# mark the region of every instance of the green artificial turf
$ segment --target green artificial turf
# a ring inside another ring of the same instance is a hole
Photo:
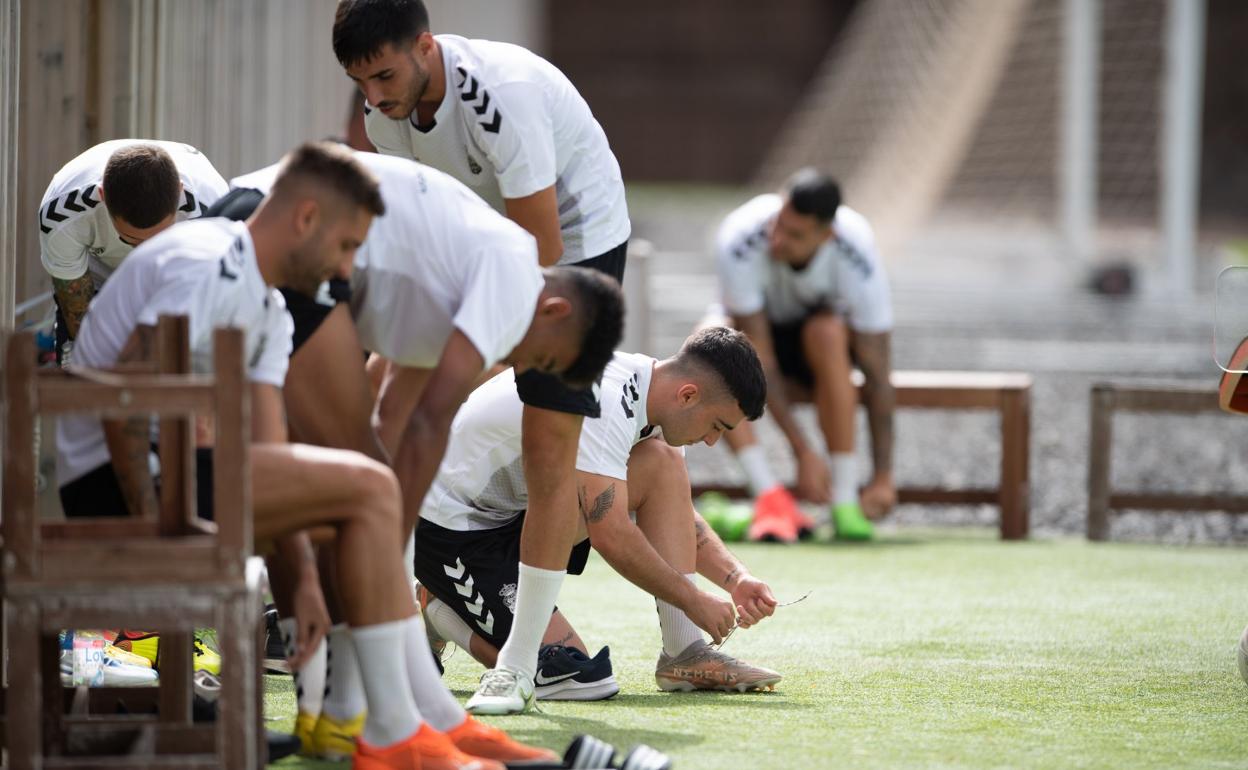
[[[653,602],[595,558],[584,575],[566,580],[559,603],[592,650],[609,643],[621,693],[608,703],[542,703],[542,713],[492,720],[520,739],[561,750],[575,734],[589,732],[622,748],[645,742],[672,755],[676,768],[915,767],[1024,767],[1207,768],[1248,766],[1248,688],[1236,670],[1235,645],[1248,618],[1248,559],[1240,550],[1087,543],[1077,540],[1001,543],[988,532],[902,530],[865,545],[740,546],[736,549],[755,574],[769,581],[781,602],[814,592],[756,628],[736,633],[724,649],[751,662],[779,670],[785,677],[773,694],[667,694],[657,691],[652,674],[660,640]],[[267,705],[274,729],[290,729],[295,704],[289,678],[270,677]],[[448,660],[447,683],[464,700],[482,670],[461,651]],[[273,765],[282,768],[343,767],[293,758]]]

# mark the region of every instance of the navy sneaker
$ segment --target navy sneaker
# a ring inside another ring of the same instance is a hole
[[[537,673],[534,680],[536,697],[542,700],[590,701],[608,699],[620,691],[613,674],[609,656],[609,648],[604,646],[592,660],[579,650],[571,647],[551,644],[542,646],[539,651]]]

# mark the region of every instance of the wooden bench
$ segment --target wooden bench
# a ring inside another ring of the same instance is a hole
[[[1030,391],[1033,379],[1027,374],[1007,372],[909,371],[894,371],[891,378],[896,394],[896,407],[902,409],[983,410],[996,411],[1000,416],[1001,447],[1000,480],[997,488],[945,488],[899,485],[898,500],[902,503],[940,504],[996,504],[1000,511],[1000,530],[1002,539],[1013,540],[1027,538],[1029,530]],[[694,494],[715,490],[732,497],[747,497],[745,487],[725,487],[713,485],[695,485]],[[861,398],[862,376],[855,371],[855,381]]]
[[[58,370],[35,370],[34,339],[27,333],[10,337],[5,356],[3,594],[8,615],[8,688],[5,694],[5,746],[12,767],[255,768],[263,762],[258,659],[259,562],[252,557],[248,454],[249,414],[241,332],[217,331],[215,339],[215,377],[168,373],[190,371],[185,318],[161,318],[157,334],[159,365],[118,372],[84,372],[81,377]],[[34,425],[38,415],[86,412],[115,417],[153,413],[160,415],[161,501],[156,518],[125,517],[40,521],[35,499]],[[66,714],[60,675],[58,633],[61,628],[149,628],[161,632],[160,688],[136,694],[135,701],[155,701],[157,716],[117,715],[115,703],[126,699],[125,693],[93,693],[83,702],[112,708],[111,713]],[[191,705],[192,633],[199,626],[218,628],[224,654],[216,724],[193,723]],[[216,416],[215,522],[203,522],[196,517],[192,413]],[[111,756],[141,736],[148,745],[142,755]]]
[[[1153,413],[1199,414],[1221,412],[1218,392],[1212,388],[1140,386],[1097,384],[1091,388],[1088,482],[1087,536],[1090,540],[1103,541],[1110,536],[1110,511],[1127,509],[1159,511],[1222,511],[1239,514],[1248,511],[1248,496],[1228,494],[1207,494],[1152,492],[1113,492],[1111,482],[1112,425],[1114,413],[1122,411]]]

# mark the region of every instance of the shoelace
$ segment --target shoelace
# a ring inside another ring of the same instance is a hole
[[[507,669],[500,668],[487,671],[482,675],[480,682],[480,691],[482,695],[493,697],[499,697],[507,694],[518,686],[518,676],[513,672]]]
[[[719,644],[713,644],[707,645],[712,649],[718,652],[722,650],[737,628],[739,628],[739,621],[735,619],[733,625]],[[787,602],[778,603],[775,609],[791,606],[806,600],[813,592],[813,588],[798,598]]]

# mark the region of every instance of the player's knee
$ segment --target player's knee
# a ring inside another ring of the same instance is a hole
[[[808,319],[802,329],[803,349],[812,366],[829,360],[848,359],[848,329],[843,319],[833,313],[819,313]]]
[[[352,465],[347,475],[347,481],[352,491],[352,498],[359,501],[358,509],[371,520],[397,528],[401,513],[401,497],[399,484],[393,471],[383,463],[361,456]]]

